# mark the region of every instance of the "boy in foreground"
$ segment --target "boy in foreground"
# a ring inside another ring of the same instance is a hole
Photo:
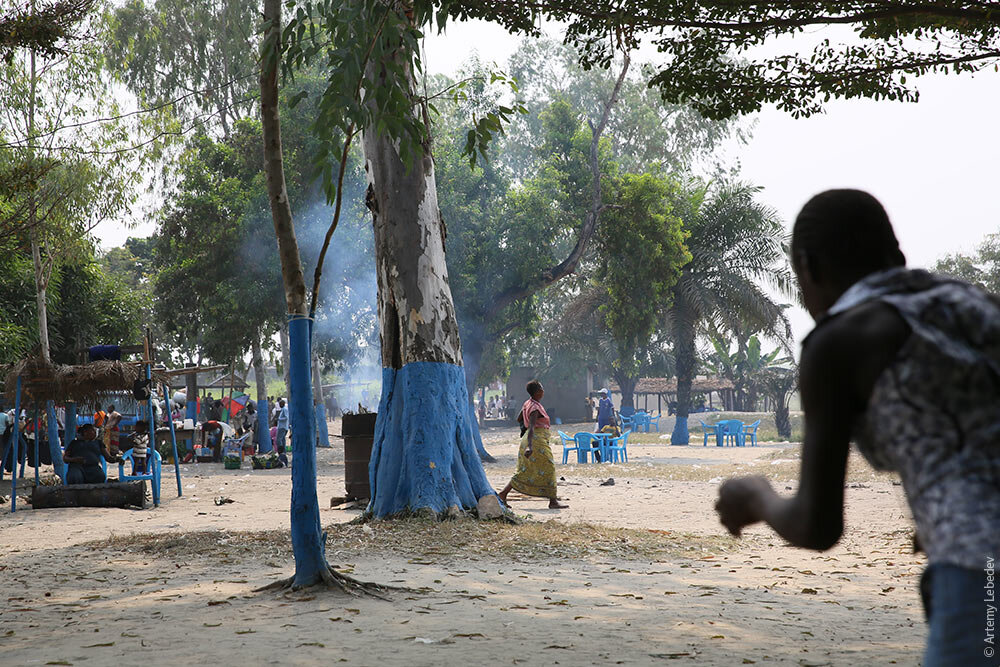
[[[924,666],[996,664],[994,649],[983,629],[994,616],[983,596],[1000,550],[1000,301],[971,285],[908,268],[884,209],[871,195],[855,190],[831,190],[815,196],[800,212],[793,231],[792,260],[805,305],[818,324],[804,342],[800,368],[800,389],[806,425],[799,489],[793,497],[780,497],[761,476],[732,479],[722,485],[716,508],[725,527],[738,537],[743,527],[763,520],[794,546],[826,551],[837,543],[842,534],[845,471],[851,439],[874,468],[899,472],[916,525],[918,540],[930,562],[922,577],[921,590],[929,627]]]

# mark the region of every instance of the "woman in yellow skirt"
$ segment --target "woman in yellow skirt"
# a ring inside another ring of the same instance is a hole
[[[540,401],[545,393],[540,381],[534,380],[529,382],[526,388],[530,398],[524,403],[518,420],[526,430],[521,440],[516,473],[498,496],[506,504],[506,497],[512,489],[529,496],[549,498],[549,509],[558,509],[568,507],[557,500],[555,466],[550,444],[550,420]]]

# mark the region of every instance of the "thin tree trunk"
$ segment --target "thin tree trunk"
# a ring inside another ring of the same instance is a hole
[[[185,375],[186,387],[186,397],[185,412],[186,418],[191,419],[193,422],[197,422],[199,417],[198,402],[198,373],[190,373]]]
[[[316,417],[316,444],[320,447],[330,447],[329,434],[327,423],[327,417],[322,384],[322,378],[318,358],[313,354],[312,363],[313,397],[314,409]]]
[[[261,452],[267,452],[271,450],[271,442],[269,432],[269,413],[270,407],[267,400],[267,383],[259,332],[252,340],[252,363],[254,370],[256,386],[256,397],[257,421],[255,430],[257,449]]]
[[[253,337],[251,342],[252,350],[252,359],[251,361],[255,376],[256,388],[256,402],[266,401],[267,395],[267,382],[261,344],[259,335]]]
[[[50,348],[47,317],[47,281],[45,275],[45,270],[42,264],[37,236],[37,230],[33,224],[31,235],[31,245],[36,293],[36,302],[39,337],[40,354],[45,361],[50,361]],[[32,220],[34,217],[34,208],[32,204]]]
[[[484,321],[488,323],[494,320],[504,308],[521,299],[526,298],[575,271],[595,230],[600,215],[606,207],[603,200],[599,159],[599,150],[601,138],[609,120],[611,111],[617,103],[620,92],[630,66],[630,54],[624,50],[622,68],[609,97],[603,108],[601,117],[596,125],[588,120],[592,134],[589,155],[589,164],[591,172],[591,206],[580,228],[576,244],[567,257],[557,265],[545,269],[536,277],[522,285],[512,287],[499,294],[490,304],[485,313]]]
[[[40,354],[46,362],[50,361],[50,348],[47,317],[47,282],[46,271],[42,264],[41,258],[37,224],[37,209],[34,182],[30,193],[29,216],[30,239],[36,292],[36,302],[39,337]],[[30,62],[28,134],[29,154],[29,160],[32,172],[35,168],[35,154],[34,145],[37,79],[36,56],[34,49],[31,49],[29,57]]]
[[[675,304],[677,315],[674,319],[674,337],[677,380],[677,404],[675,425],[671,438],[671,445],[685,445],[689,443],[689,435],[687,424],[691,406],[691,390],[696,362],[695,333],[693,324],[685,319],[682,298],[678,296],[678,300]]]
[[[261,108],[264,161],[270,207],[281,263],[287,310],[295,336],[295,355],[289,350],[289,390],[294,463],[292,472],[291,527],[295,574],[290,583],[293,589],[331,581],[331,571],[325,560],[316,485],[316,463],[313,437],[314,417],[309,376],[309,339],[311,328],[305,319],[307,312],[305,283],[283,169],[277,76],[281,49],[281,0],[263,0],[263,14],[265,30],[261,55]]]
[[[287,324],[283,323],[279,329],[279,338],[281,347],[282,367],[282,372],[285,385],[285,394],[287,398],[290,385],[289,371],[290,363],[289,349],[290,345]],[[277,400],[277,396],[274,398]]]
[[[476,449],[482,461],[491,463],[497,460],[487,452],[483,444],[473,401],[476,382],[481,363],[485,341],[475,337],[469,341],[463,341],[463,357],[466,385],[469,400],[468,407],[471,423],[473,424]]]

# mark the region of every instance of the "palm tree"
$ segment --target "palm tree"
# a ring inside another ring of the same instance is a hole
[[[781,295],[793,294],[793,283],[785,249],[783,226],[774,210],[756,201],[760,187],[737,182],[721,184],[715,187],[698,183],[689,184],[674,205],[674,212],[684,220],[689,236],[686,243],[693,258],[684,268],[673,290],[672,304],[666,317],[673,333],[678,383],[676,420],[671,439],[673,445],[689,444],[689,436],[687,423],[691,402],[691,385],[696,369],[696,335],[706,327],[728,331],[750,329],[774,337],[786,343],[790,337],[790,327],[782,305],[775,302],[765,290],[764,285],[769,285]]]

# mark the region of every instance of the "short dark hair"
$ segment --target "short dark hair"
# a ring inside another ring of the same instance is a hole
[[[108,409],[109,411],[113,411],[115,410],[115,406],[113,404],[109,404]]]
[[[93,424],[89,423],[87,424],[83,424],[79,429],[81,434],[88,429],[96,432],[96,428]]]
[[[793,261],[798,261],[798,256],[802,254],[811,259],[820,257],[844,275],[854,278],[878,271],[904,265],[905,260],[884,207],[875,197],[864,191],[852,189],[834,189],[817,194],[808,201],[797,216],[792,235]]]
[[[139,428],[141,424],[144,429],[148,430],[149,425],[147,421],[145,420],[137,420],[135,423],[135,428]]]
[[[526,390],[530,397],[534,397],[542,388],[541,383],[537,380],[533,380],[528,382],[526,386]]]

